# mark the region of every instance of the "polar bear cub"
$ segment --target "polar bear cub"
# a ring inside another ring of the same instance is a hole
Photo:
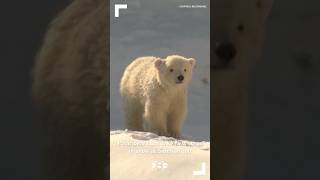
[[[125,69],[120,85],[120,92],[122,99],[124,111],[125,125],[129,130],[144,131],[148,131],[153,132],[159,135],[170,136],[178,138],[180,136],[182,125],[185,119],[187,111],[187,92],[188,84],[192,77],[192,72],[196,61],[192,58],[187,58],[177,55],[171,55],[163,59],[156,57],[140,57],[136,59]]]

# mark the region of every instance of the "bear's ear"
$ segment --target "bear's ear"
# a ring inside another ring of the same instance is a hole
[[[159,58],[157,58],[154,63],[155,67],[159,70],[160,70],[161,66],[165,63],[164,60],[163,60]]]
[[[193,58],[189,58],[188,60],[192,67],[195,66],[196,60]]]

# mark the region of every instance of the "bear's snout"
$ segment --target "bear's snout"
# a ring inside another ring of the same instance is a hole
[[[176,78],[181,82],[184,80],[184,76],[182,75],[180,75]]]
[[[215,49],[215,52],[216,56],[220,59],[221,63],[225,65],[229,64],[235,57],[237,53],[235,46],[233,43],[221,43],[223,44],[219,44]]]

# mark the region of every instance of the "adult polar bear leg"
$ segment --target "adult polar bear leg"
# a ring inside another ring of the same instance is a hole
[[[187,110],[187,104],[186,102],[187,100],[185,96],[186,96],[186,92],[184,92],[175,99],[174,99],[172,105],[171,103],[170,111],[168,115],[167,126],[169,136],[176,137],[174,138],[179,138],[181,134],[181,132],[182,126],[186,116]]]
[[[167,132],[166,116],[165,111],[162,110],[165,108],[162,103],[155,103],[149,100],[148,99],[145,105],[144,119],[147,124],[147,127],[146,125],[148,131],[164,136],[168,135]]]

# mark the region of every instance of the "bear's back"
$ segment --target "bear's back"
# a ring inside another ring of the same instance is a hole
[[[107,55],[108,53],[106,32],[109,30],[106,27],[106,2],[103,0],[75,0],[63,11],[57,17],[50,25],[41,48],[37,55],[33,72],[33,98],[40,104],[55,109],[59,98],[70,101],[79,101],[84,98],[80,98],[85,91],[79,92],[80,86],[88,86],[88,83],[94,86],[103,85],[105,89],[109,73],[105,72],[108,68]],[[92,79],[95,75],[97,79]],[[98,80],[106,83],[97,82]]]
[[[136,91],[142,90],[148,81],[155,78],[156,68],[155,70],[154,61],[158,58],[151,56],[147,56],[145,57],[140,57],[136,59],[132,62],[126,67],[121,80],[120,85],[120,92],[122,93],[124,90],[131,89],[131,91]]]
[[[144,56],[146,57],[141,57],[137,58],[131,63],[128,65],[125,71],[128,72],[138,71],[145,70],[147,71],[151,69],[152,68],[154,68],[154,62],[156,59],[156,57],[150,56]]]

